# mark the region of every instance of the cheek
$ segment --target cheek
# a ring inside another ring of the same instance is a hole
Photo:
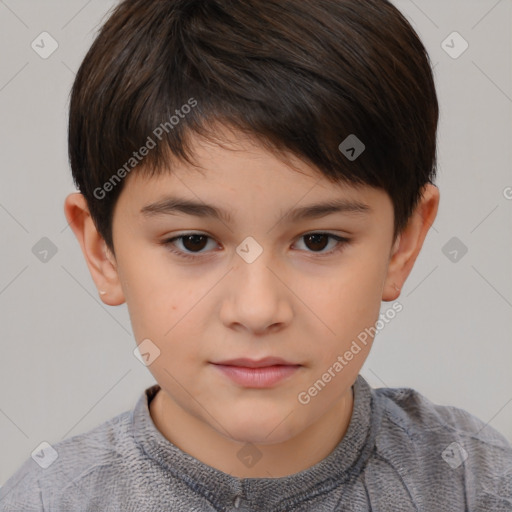
[[[120,264],[119,273],[135,337],[138,342],[146,338],[160,338],[172,328],[184,314],[183,310],[188,288],[184,287],[179,275],[172,274],[170,265],[165,265],[163,257],[150,259],[150,255],[139,254],[135,251],[127,251],[123,260]]]
[[[170,370],[174,373],[181,371],[180,365],[196,364],[197,352],[191,349],[191,340],[199,340],[204,329],[202,325],[202,318],[208,305],[208,301],[203,299],[206,292],[204,286],[193,287],[190,282],[190,278],[176,272],[172,273],[163,269],[158,269],[155,264],[150,270],[132,268],[134,276],[129,282],[129,294],[126,298],[134,336],[138,343],[148,338],[159,348],[161,356],[150,368],[152,373],[159,372],[158,367],[162,366]]]
[[[173,293],[168,293],[160,295],[153,289],[149,290],[135,290],[131,298],[127,302],[135,338],[139,340],[146,338],[152,339],[159,345],[171,344],[187,321],[186,312],[184,305]]]
[[[378,319],[381,306],[383,280],[385,276],[381,262],[370,258],[362,259],[360,258],[344,270],[340,268],[340,272],[331,274],[328,285],[323,287],[324,291],[317,290],[313,295],[310,289],[307,296],[312,305],[311,309],[317,312],[326,327],[324,339],[332,341],[331,345],[333,353],[342,350],[350,345],[353,340],[368,327],[373,326]]]

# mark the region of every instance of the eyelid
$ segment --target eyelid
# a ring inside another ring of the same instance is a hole
[[[186,231],[188,232],[179,233],[171,237],[165,239],[160,243],[163,245],[171,252],[181,257],[186,259],[198,261],[212,256],[211,251],[204,253],[201,252],[195,253],[186,252],[172,248],[175,241],[192,235],[204,236],[209,239],[217,242],[214,237],[204,232],[200,232]],[[311,231],[307,231],[296,237],[296,242],[308,235],[313,235],[317,234],[326,236],[337,241],[335,248],[327,252],[301,251],[318,258],[327,257],[342,251],[351,241],[351,238],[333,233],[329,231],[315,230]]]
[[[210,240],[216,240],[210,235],[206,233],[202,232],[192,232],[188,231],[165,239],[161,242],[169,251],[181,257],[186,259],[198,261],[206,258],[211,257],[211,253],[191,253],[182,251],[174,248],[174,241],[190,236],[196,235],[205,237]]]

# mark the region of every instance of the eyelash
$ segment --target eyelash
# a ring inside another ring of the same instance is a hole
[[[203,257],[201,253],[188,253],[175,249],[173,244],[176,240],[180,240],[190,236],[204,236],[211,240],[213,238],[204,233],[186,233],[181,235],[164,240],[160,243],[165,246],[166,246],[169,251],[183,258],[190,260],[197,260]],[[336,240],[338,243],[335,248],[323,253],[316,253],[313,251],[305,251],[316,254],[320,257],[330,256],[343,250],[348,243],[350,243],[350,239],[342,237],[326,232],[311,232],[300,236],[299,240],[310,235],[325,235]]]

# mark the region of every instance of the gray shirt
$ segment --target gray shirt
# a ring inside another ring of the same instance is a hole
[[[132,411],[127,411],[85,433],[60,441],[52,446],[59,456],[45,469],[29,457],[0,490],[0,512],[67,511],[122,512],[138,511],[147,512],[252,511],[273,512],[296,511],[329,512],[333,511],[448,512],[512,511],[512,447],[501,434],[463,410],[453,407],[436,405],[414,390],[406,388],[371,388],[360,374],[354,385],[354,410],[346,435],[326,458],[306,470],[281,478],[237,478],[205,464],[184,452],[167,440],[154,425],[149,412],[149,403],[159,389],[157,384],[145,389]],[[46,448],[40,459],[51,458],[51,448]]]

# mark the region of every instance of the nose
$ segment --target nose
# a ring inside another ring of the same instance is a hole
[[[221,313],[221,318],[224,324],[232,328],[245,329],[251,333],[258,334],[281,329],[290,323],[293,315],[291,300],[292,293],[286,285],[286,278],[282,270],[272,259],[269,251],[263,251],[261,255],[252,262],[247,261],[237,255],[232,269],[225,281],[222,300]]]

